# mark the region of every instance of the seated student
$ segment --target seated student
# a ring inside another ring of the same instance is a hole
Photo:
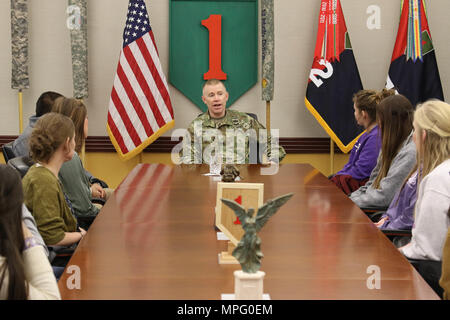
[[[265,153],[268,159],[273,162],[280,162],[286,154],[282,146],[277,145],[272,148],[271,143],[271,138],[269,135],[266,141],[259,141],[259,134],[260,130],[265,130],[264,126],[247,114],[234,110],[226,109],[226,105],[229,96],[224,84],[220,80],[212,79],[205,82],[203,86],[203,91],[202,100],[206,104],[208,111],[197,117],[190,125],[187,133],[183,140],[183,150],[180,151],[181,162],[185,164],[191,164],[210,163],[212,158],[217,154],[221,153],[222,157],[218,160],[224,163],[257,163],[257,157],[256,142],[266,145],[266,149]],[[253,147],[249,137],[245,135],[253,133],[255,134],[255,144]],[[231,139],[231,143],[227,142]]]
[[[38,120],[31,134],[29,144],[31,156],[37,163],[30,168],[22,181],[24,192],[24,203],[35,219],[39,231],[47,246],[69,246],[78,243],[86,233],[85,229],[77,228],[77,222],[68,205],[58,177],[59,171],[63,163],[73,158],[75,143],[75,132],[73,123],[68,117],[54,113],[48,113]]]
[[[24,130],[20,136],[13,142],[13,150],[14,154],[18,157],[23,156],[29,156],[28,140],[35,125],[38,119],[43,115],[51,111],[54,102],[58,97],[62,97],[62,95],[58,93],[50,91],[48,91],[41,94],[36,103],[36,114],[29,118],[29,124]]]
[[[415,209],[414,225],[412,229],[412,235],[411,242],[400,249],[405,256],[412,259],[441,261],[444,243],[450,223],[449,213],[450,207],[450,105],[436,100],[431,100],[418,107],[415,113],[414,126],[414,139],[417,149],[418,165],[422,168],[418,178],[418,196]]]
[[[418,175],[416,166],[410,174],[399,191],[397,192],[387,210],[376,224],[377,227],[381,229],[392,230],[394,229],[399,230],[411,230],[414,222],[414,209],[416,202],[417,178]]]
[[[350,195],[350,199],[356,203],[360,208],[373,207],[388,207],[397,191],[400,189],[403,182],[416,163],[415,146],[412,140],[412,133],[413,107],[408,99],[402,95],[394,95],[383,99],[377,106],[377,121],[381,135],[382,142],[381,151],[378,157],[376,166],[372,171],[368,182]]]
[[[50,253],[49,249],[46,245],[45,242],[39,232],[34,218],[25,205],[23,203],[22,208],[22,220],[33,236],[37,244],[43,247],[46,255],[52,263],[52,260],[56,257],[56,253],[54,254]],[[64,267],[58,266],[52,266],[53,271],[56,278],[58,280],[64,271]]]
[[[388,90],[384,89],[379,92],[372,90],[362,90],[356,93],[353,98],[355,114],[354,113],[357,124],[364,127],[365,131],[355,144],[351,151],[349,160],[345,166],[331,178],[332,182],[347,194],[349,194],[356,190],[367,182],[374,167],[375,167],[381,146],[379,131],[376,121],[376,105],[383,99],[388,96],[395,94],[395,90]]]
[[[442,289],[438,283],[441,273],[441,264],[445,240],[450,223],[449,211],[450,207],[450,105],[439,100],[430,100],[417,107],[414,117],[414,140],[417,150],[417,161],[420,168],[418,180],[418,195],[415,209],[414,224],[410,243],[399,249],[411,262],[425,280],[435,291],[438,295],[442,296]]]
[[[63,186],[63,190],[71,202],[74,213],[81,227],[86,230],[100,211],[101,206],[96,206],[91,202],[92,198],[100,198],[106,201],[114,190],[107,188],[103,188],[97,183],[91,185],[84,172],[85,171],[80,158],[78,154],[81,150],[88,133],[88,124],[87,109],[81,100],[62,97],[56,100],[52,111],[62,114],[68,117],[73,121],[75,128],[75,152],[73,158],[63,164],[59,172],[59,178]]]
[[[0,299],[16,300],[35,299],[61,299],[56,280],[49,262],[42,245],[39,245],[31,233],[22,220],[23,192],[19,174],[12,168],[6,165],[0,164]]]

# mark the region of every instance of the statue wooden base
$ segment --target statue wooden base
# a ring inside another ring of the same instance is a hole
[[[233,256],[232,257],[232,253],[236,246],[230,241],[228,241],[228,247],[227,251],[221,252],[219,255],[219,264],[239,264],[238,260]]]
[[[266,272],[259,271],[255,273],[247,273],[240,270],[234,272],[235,280],[235,300],[263,300],[263,280]]]

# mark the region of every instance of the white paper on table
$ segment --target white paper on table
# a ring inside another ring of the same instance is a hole
[[[217,232],[217,240],[224,240],[228,241],[230,239],[222,232]]]

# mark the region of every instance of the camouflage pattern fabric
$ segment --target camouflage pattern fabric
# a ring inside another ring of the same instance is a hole
[[[228,109],[224,117],[219,119],[211,118],[207,112],[199,116],[191,123],[183,140],[183,148],[180,152],[181,163],[190,164],[210,163],[215,154],[222,154],[221,163],[235,164],[252,163],[258,163],[257,144],[260,143],[259,147],[261,152],[265,154],[269,160],[276,162],[281,161],[286,155],[285,150],[277,144],[271,147],[271,137],[265,134],[265,127],[256,120],[245,113]],[[279,156],[274,159],[272,153],[274,157]]]
[[[262,0],[261,5],[261,20],[262,51],[262,100],[266,101],[270,101],[273,99],[274,89],[274,15],[273,11],[274,7],[274,3],[273,0]]]
[[[88,54],[87,31],[87,0],[68,0],[68,6],[69,4],[68,13],[72,16],[74,20],[71,26],[70,34],[71,40],[72,67],[73,79],[74,97],[80,99],[88,97]]]
[[[12,62],[12,73],[11,88],[20,90],[29,88],[28,61],[28,10],[27,6],[28,0],[11,0],[11,30]]]

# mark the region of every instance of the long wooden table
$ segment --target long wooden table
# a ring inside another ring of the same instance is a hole
[[[222,293],[234,293],[234,271],[240,269],[240,265],[218,265],[218,253],[226,250],[226,241],[218,241],[213,227],[217,185],[213,177],[202,175],[208,172],[208,166],[168,166],[160,164],[144,164],[136,166],[120,185],[101,211],[74,254],[67,267],[78,266],[81,289],[69,288],[68,283],[74,283],[73,268],[67,270],[58,282],[62,299],[220,299]],[[264,183],[264,201],[292,191],[295,195],[266,225],[261,232],[263,257],[261,270],[265,272],[264,291],[273,299],[437,299],[438,297],[403,256],[373,224],[356,205],[314,168],[306,164],[283,164],[276,175],[260,175],[260,165],[240,166],[242,181]],[[370,266],[379,267],[382,288],[368,289],[368,279],[373,275]]]

